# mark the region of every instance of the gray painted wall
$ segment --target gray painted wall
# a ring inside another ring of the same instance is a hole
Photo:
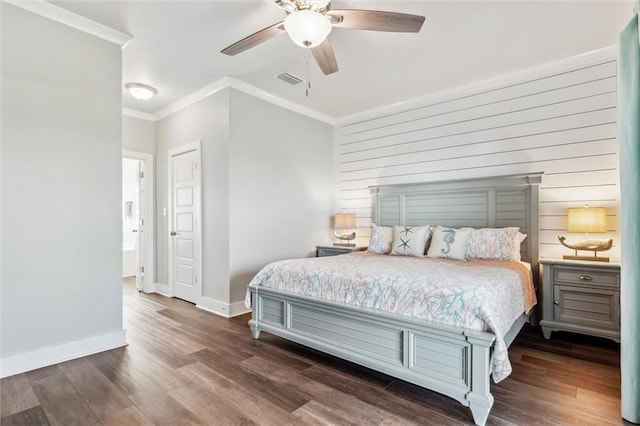
[[[122,330],[121,177],[122,140],[121,90],[121,50],[118,46],[2,2],[0,6],[2,14],[2,231],[2,357],[111,332]]]
[[[202,287],[204,295],[224,302],[229,299],[228,207],[228,155],[229,133],[229,113],[228,90],[223,90],[156,123],[157,138],[156,153],[156,215],[156,248],[157,268],[156,282],[167,283],[168,269],[167,263],[168,249],[168,221],[162,209],[167,208],[168,184],[168,150],[198,140],[202,140],[202,230],[203,234],[202,249]]]
[[[240,302],[244,297],[246,286],[255,273],[268,262],[289,258],[313,255],[314,245],[330,241],[328,233],[333,201],[333,127],[258,99],[234,89],[225,89],[157,123],[157,282],[167,283],[167,217],[163,215],[163,208],[167,206],[167,158],[169,149],[197,140],[202,140],[203,206],[202,282],[203,296],[224,303]]]
[[[334,188],[333,183],[333,127],[329,125],[266,102],[236,90],[230,90],[230,124],[231,135],[229,164],[230,180],[230,236],[229,245],[230,257],[231,303],[243,300],[247,284],[265,264],[278,260],[315,255],[315,245],[330,241],[328,230],[333,209]]]
[[[123,130],[123,150],[150,154],[155,155],[156,147],[156,123],[154,122],[127,116],[122,116]]]

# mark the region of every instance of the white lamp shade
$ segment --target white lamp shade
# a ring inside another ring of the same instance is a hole
[[[356,229],[356,217],[354,213],[336,213],[334,221],[334,229],[340,229],[344,230],[349,229]]]
[[[567,228],[567,232],[586,233],[603,233],[607,231],[606,220],[606,215],[605,208],[601,207],[585,207],[581,208],[572,208],[568,209]]]
[[[301,10],[287,15],[284,21],[284,26],[292,41],[300,46],[307,48],[312,48],[321,44],[327,37],[331,31],[332,27],[331,23],[327,17],[320,13],[307,10]]]
[[[147,100],[152,98],[157,92],[157,90],[151,86],[139,83],[127,83],[125,86],[130,93],[133,97],[139,100]]]

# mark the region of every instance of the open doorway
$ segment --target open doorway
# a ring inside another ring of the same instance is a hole
[[[123,245],[122,249],[123,263],[123,279],[135,280],[137,291],[151,292],[155,291],[154,277],[155,263],[153,232],[153,157],[149,154],[129,152],[123,152],[122,169],[122,203]]]

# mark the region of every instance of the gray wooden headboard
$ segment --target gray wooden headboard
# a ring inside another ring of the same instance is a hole
[[[371,187],[373,199],[373,223],[380,225],[440,225],[450,227],[474,227],[472,228],[518,226],[522,232],[528,235],[521,248],[522,259],[532,264],[534,279],[538,277],[539,189],[543,173],[532,174],[505,176],[414,184],[406,184]]]

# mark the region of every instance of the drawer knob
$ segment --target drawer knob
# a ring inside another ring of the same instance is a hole
[[[554,302],[554,305],[559,305],[559,301],[558,300],[554,300],[553,304]]]
[[[588,275],[579,275],[579,279],[585,281],[591,281],[592,279],[592,277]]]

